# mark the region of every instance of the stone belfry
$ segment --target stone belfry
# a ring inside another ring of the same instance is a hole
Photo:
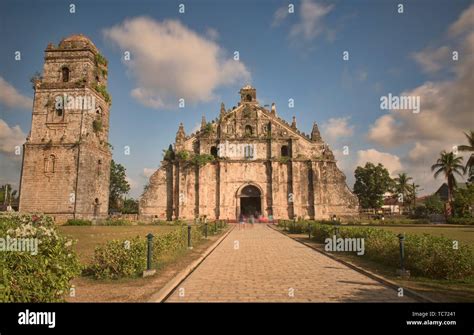
[[[24,145],[20,189],[20,211],[45,213],[54,216],[59,222],[72,218],[81,218],[92,219],[104,217],[108,214],[108,203],[111,153],[108,141],[109,127],[109,112],[111,101],[107,89],[107,61],[89,39],[82,35],[73,35],[62,40],[57,47],[50,43],[45,51],[43,74],[33,79],[34,91],[34,100],[31,131]]]

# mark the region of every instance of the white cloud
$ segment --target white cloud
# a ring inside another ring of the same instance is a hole
[[[465,19],[473,16],[474,9],[473,5],[465,10],[457,21],[451,25],[449,32],[463,37],[459,39],[452,39],[452,44],[445,46],[450,50],[458,50],[460,54],[459,61],[437,62],[427,67],[436,70],[438,65],[442,67],[438,70],[446,70],[454,74],[452,78],[435,81],[428,81],[413,89],[401,93],[400,95],[419,96],[421,107],[419,115],[407,110],[392,110],[377,119],[370,128],[368,134],[369,139],[384,147],[408,147],[406,156],[400,158],[407,173],[414,177],[416,183],[427,183],[424,187],[426,192],[432,192],[442,181],[435,182],[430,171],[430,166],[434,164],[441,150],[452,151],[453,146],[465,143],[463,132],[474,128],[474,97],[472,93],[474,85],[474,57],[470,57],[474,52],[474,33],[472,21]],[[427,65],[422,65],[422,69],[426,71]],[[441,47],[437,50],[445,50]]]
[[[8,155],[15,155],[15,146],[21,146],[25,143],[26,136],[18,125],[11,127],[7,124],[4,120],[0,119],[0,153]]]
[[[250,73],[242,62],[236,61],[231,57],[226,57],[225,52],[216,42],[191,30],[176,20],[157,21],[146,17],[139,17],[126,20],[120,24],[104,30],[104,37],[123,50],[131,51],[131,60],[124,63],[136,79],[136,87],[131,91],[132,96],[144,105],[154,108],[177,108],[179,98],[184,98],[186,103],[194,103],[208,101],[215,98],[214,92],[219,86],[247,82],[250,78]]]
[[[306,40],[311,40],[317,37],[324,32],[328,32],[328,30],[325,26],[323,20],[326,15],[333,9],[334,5],[326,5],[311,1],[312,0],[303,0],[299,7],[300,21],[294,25],[292,27],[290,31],[290,38],[298,38],[300,37]],[[329,31],[332,33],[334,31]]]
[[[344,117],[340,118],[330,118],[327,122],[323,123],[321,127],[324,137],[328,139],[329,141],[333,141],[339,138],[344,137],[349,137],[353,135],[354,127],[355,126],[349,125],[349,121],[350,117]]]
[[[284,5],[276,10],[274,14],[273,19],[272,26],[276,26],[280,25],[283,20],[289,15],[289,9],[287,5]]]
[[[0,102],[11,108],[31,109],[33,103],[32,99],[19,93],[15,88],[1,77],[0,78]]]
[[[376,165],[380,163],[387,169],[392,177],[402,170],[402,165],[398,156],[388,153],[378,151],[374,149],[369,149],[367,150],[359,150],[357,153],[358,160],[357,161],[357,166],[365,166],[366,162],[370,162]]]
[[[143,171],[143,176],[147,178],[150,178],[152,175],[157,169],[149,168],[144,168]]]
[[[429,73],[433,73],[437,72],[442,69],[444,64],[451,60],[451,50],[447,46],[443,46],[436,49],[429,49],[423,50],[419,52],[414,52],[413,57],[418,64],[422,67],[423,71]]]

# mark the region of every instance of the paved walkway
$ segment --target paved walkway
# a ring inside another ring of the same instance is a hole
[[[308,301],[319,302],[394,302],[411,301],[407,297],[399,298],[396,291],[287,237],[263,224],[255,224],[254,226],[248,225],[245,230],[236,227],[187,279],[178,286],[167,301],[176,302],[199,302],[203,301],[214,302],[250,302],[269,301],[304,302]]]

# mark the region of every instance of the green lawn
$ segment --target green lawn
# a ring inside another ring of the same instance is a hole
[[[421,234],[425,233],[436,236],[442,236],[472,245],[474,245],[474,227],[383,227],[377,226],[376,228],[388,230],[392,231],[397,234],[400,233],[410,233]]]
[[[165,234],[177,228],[172,226],[158,226],[154,225],[142,226],[136,225],[138,226],[62,226],[58,227],[60,232],[65,235],[77,240],[77,244],[75,245],[75,249],[80,259],[81,263],[85,264],[89,263],[93,256],[95,247],[98,245],[114,239],[123,239],[132,238],[137,236],[141,236],[145,237],[149,232],[155,235]]]

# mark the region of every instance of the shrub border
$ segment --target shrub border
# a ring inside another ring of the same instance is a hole
[[[312,245],[301,240],[292,237],[285,232],[275,227],[268,225],[269,227],[293,240],[302,244],[324,255],[354,270],[391,288],[396,290],[401,287],[397,283],[358,266],[352,263],[338,258],[332,254],[323,251],[318,249]],[[416,292],[406,287],[402,287],[405,294],[413,298],[419,302],[428,302],[433,303],[437,301],[431,299],[426,296]]]

